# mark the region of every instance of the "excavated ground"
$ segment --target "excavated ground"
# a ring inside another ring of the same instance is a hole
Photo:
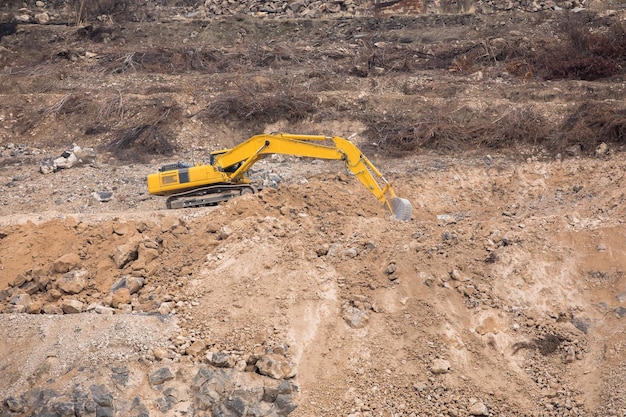
[[[444,141],[438,149],[404,149],[392,155],[385,140],[373,141],[370,130],[400,116],[418,119],[434,107],[448,110],[456,121],[484,111],[493,112],[494,126],[503,115],[531,109],[556,126],[583,103],[623,110],[625,82],[620,76],[597,81],[552,81],[505,72],[504,63],[480,64],[472,69],[421,62],[424,53],[482,43],[485,51],[497,44],[533,43],[554,27],[553,14],[504,13],[496,15],[327,20],[187,19],[83,28],[61,25],[23,25],[17,33],[1,38],[0,133],[0,416],[87,415],[496,416],[626,416],[626,284],[625,219],[626,157],[619,142],[591,149],[567,143],[561,150],[518,142],[497,149]],[[397,222],[340,163],[280,156],[265,159],[255,166],[252,177],[261,190],[215,207],[165,211],[163,198],[147,195],[145,177],[166,162],[204,160],[209,150],[232,146],[254,133],[276,131],[351,136],[393,185],[397,194],[413,202],[413,219]],[[72,144],[95,150],[94,161],[45,175],[39,171],[40,161],[72,149]],[[387,58],[410,46],[413,69],[396,70]],[[231,105],[249,105],[248,96],[258,105],[239,115]]]

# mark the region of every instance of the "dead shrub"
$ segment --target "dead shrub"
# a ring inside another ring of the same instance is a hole
[[[464,53],[463,55],[458,56],[453,59],[451,67],[448,69],[452,72],[462,73],[467,74],[471,74],[474,70],[475,63],[473,57]]]
[[[518,58],[510,60],[506,62],[506,66],[505,68],[507,72],[515,76],[522,78],[532,78],[533,74],[533,70],[532,67],[526,60]]]
[[[273,123],[281,119],[285,119],[291,122],[300,121],[316,112],[315,97],[305,93],[298,93],[290,91],[284,91],[265,93],[258,93],[253,89],[241,88],[237,91],[222,94],[201,112],[213,120],[223,120],[262,123]]]
[[[533,110],[532,106],[502,110],[497,108],[476,110],[465,107],[450,112],[447,108],[436,108],[418,118],[397,117],[386,115],[384,119],[373,117],[364,120],[369,127],[364,134],[382,150],[393,156],[399,156],[414,153],[420,149],[427,149],[451,152],[482,148],[506,149],[523,144],[534,146],[545,142],[552,135],[552,128],[546,119]]]
[[[161,155],[170,156],[176,148],[168,138],[172,135],[170,126],[174,120],[180,117],[180,110],[175,107],[171,107],[163,106],[155,111],[150,117],[146,117],[146,121],[138,123],[128,128],[122,129],[116,133],[113,139],[104,148],[105,151],[110,151],[117,159],[125,161],[134,161],[145,162],[151,155]]]
[[[123,130],[109,145],[107,149],[115,155],[118,159],[128,161],[144,161],[146,156],[153,155],[164,155],[168,156],[173,153],[174,147],[167,138],[167,135],[162,128],[156,125],[147,124],[143,124]]]
[[[142,51],[127,52],[123,54],[110,55],[100,60],[104,70],[111,73],[124,73],[130,71],[152,72],[156,73],[177,74],[188,71],[200,71],[209,73],[216,72],[229,68],[228,58],[223,56],[222,52],[215,50],[206,50],[191,48],[174,49],[160,47],[157,47]]]
[[[623,144],[626,140],[626,108],[617,108],[615,102],[595,102],[587,101],[578,106],[565,120],[559,128],[560,135],[550,144],[554,152],[561,152],[567,147],[575,143],[580,143],[585,153],[592,154],[597,146],[602,142]]]
[[[77,113],[84,113],[88,105],[87,100],[83,97],[73,94],[67,94],[54,104],[44,109],[42,112],[45,115],[51,114],[60,115],[67,115]]]
[[[75,21],[78,26],[88,21],[94,21],[103,15],[107,15],[117,21],[139,21],[143,16],[143,11],[145,7],[140,0],[66,0],[67,6],[75,11]]]
[[[624,73],[626,61],[626,26],[619,22],[610,22],[610,26],[592,27],[591,18],[584,14],[573,17],[569,15],[560,22],[561,34],[561,40],[545,49],[542,53],[537,56],[534,63],[535,70],[546,79],[578,79],[591,81]]]

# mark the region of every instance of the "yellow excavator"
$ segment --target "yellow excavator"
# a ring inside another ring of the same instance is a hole
[[[391,213],[399,220],[411,220],[412,204],[406,199],[397,197],[391,185],[361,151],[349,140],[335,136],[289,134],[285,133],[257,134],[233,148],[211,152],[209,164],[191,164],[179,163],[166,165],[147,177],[148,192],[154,195],[167,196],[166,205],[168,209],[214,205],[240,195],[255,192],[251,184],[248,171],[259,159],[268,154],[280,154],[331,160],[342,160],[346,166],[384,206]]]

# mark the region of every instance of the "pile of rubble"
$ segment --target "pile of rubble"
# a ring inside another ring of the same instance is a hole
[[[203,5],[176,10],[179,17],[204,19],[225,16],[250,16],[264,18],[295,18],[308,19],[354,17],[387,17],[396,15],[451,14],[492,13],[500,11],[516,11],[535,12],[547,10],[571,10],[575,12],[585,10],[585,0],[472,0],[431,2],[420,0],[394,0],[390,1],[370,0],[299,0],[295,1],[277,0],[260,2],[250,1],[206,0]],[[15,12],[10,20],[14,23],[35,23],[44,24],[66,20],[70,22],[76,19],[71,10],[55,10],[42,1],[37,1],[36,6],[31,8],[21,8]],[[137,9],[135,19],[141,14],[141,20],[153,15],[163,17],[162,13],[150,12],[159,9],[157,5],[151,5],[149,1],[141,10]]]

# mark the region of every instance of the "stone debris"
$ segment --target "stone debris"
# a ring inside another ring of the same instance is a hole
[[[71,151],[64,151],[58,158],[47,157],[42,159],[39,164],[39,169],[41,173],[48,174],[56,172],[63,169],[69,169],[78,166],[96,163],[97,155],[93,149],[89,148],[82,148],[78,145],[74,145]]]

